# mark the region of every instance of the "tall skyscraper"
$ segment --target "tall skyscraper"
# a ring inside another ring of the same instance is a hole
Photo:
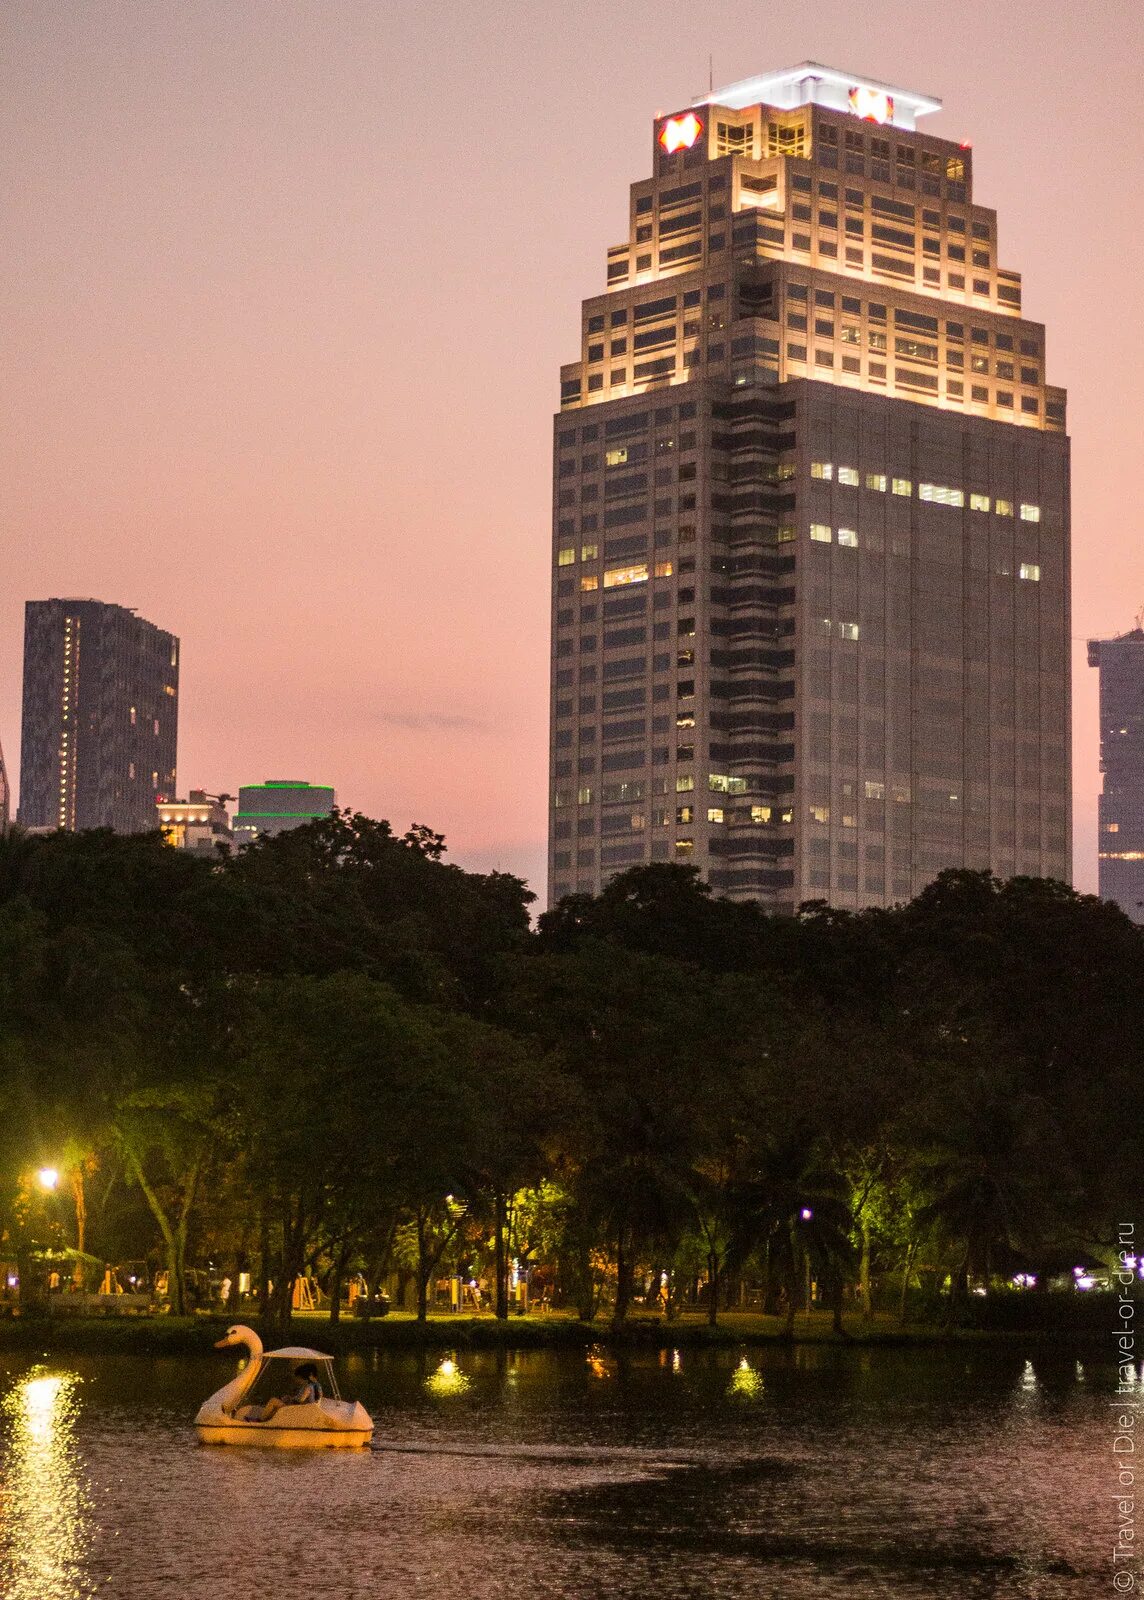
[[[1102,792],[1099,798],[1099,858],[1098,881],[1100,897],[1116,901],[1135,922],[1144,923],[1144,618],[1133,630],[1111,639],[1088,641],[1088,664],[1099,669]]]
[[[156,829],[156,796],[176,793],[176,768],[179,640],[126,608],[93,600],[51,599],[26,603],[19,820],[26,827],[77,830],[104,827],[127,833]]]
[[[329,786],[314,785],[302,780],[267,780],[264,784],[239,787],[239,806],[232,825],[236,847],[252,842],[262,835],[274,836],[330,814],[337,804],[335,791]]]
[[[1070,877],[1069,462],[1064,391],[1046,384],[1044,327],[1022,317],[1020,275],[1001,265],[996,212],[973,202],[971,149],[915,130],[939,101],[810,63],[736,84],[653,124],[653,175],[631,186],[628,239],[608,251],[606,291],[583,302],[580,359],[563,368],[554,448],[549,898],[598,889],[619,869],[651,859],[694,863],[717,891],[788,912],[808,898],[853,908],[908,899],[947,866]]]

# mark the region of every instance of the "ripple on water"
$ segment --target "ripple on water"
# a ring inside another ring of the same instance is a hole
[[[257,1600],[311,1592],[337,1600],[435,1590],[483,1600],[517,1593],[560,1600],[783,1596],[785,1600],[974,1600],[1088,1600],[1108,1577],[1093,1553],[1106,1548],[1107,1499],[1093,1467],[1104,1441],[1110,1373],[1015,1358],[1003,1353],[862,1352],[859,1359],[802,1351],[753,1354],[749,1385],[736,1358],[717,1353],[612,1361],[601,1378],[583,1358],[565,1353],[459,1356],[465,1384],[425,1385],[438,1363],[407,1355],[351,1364],[349,1378],[379,1423],[374,1451],[310,1453],[196,1447],[189,1421],[200,1398],[219,1384],[220,1364],[119,1358],[34,1370],[12,1362],[1,1376],[0,1591],[5,1600],[82,1600],[97,1592],[139,1600]]]

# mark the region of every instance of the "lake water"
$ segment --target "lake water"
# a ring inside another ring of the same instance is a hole
[[[343,1392],[361,1398],[378,1423],[372,1451],[311,1453],[197,1446],[189,1423],[200,1401],[235,1372],[234,1359],[42,1358],[0,1354],[0,1587],[4,1600],[74,1600],[99,1593],[129,1600],[249,1600],[308,1594],[338,1600],[420,1593],[463,1597],[760,1597],[1087,1600],[1112,1590],[1114,1370],[1066,1355],[1009,1350],[836,1350],[808,1346],[749,1352],[653,1352],[589,1362],[581,1352],[458,1354],[464,1388],[427,1389],[440,1357],[388,1353],[347,1359],[340,1367]]]

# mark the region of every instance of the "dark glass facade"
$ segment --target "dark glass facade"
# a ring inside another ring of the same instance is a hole
[[[0,747],[0,834],[6,833],[10,818],[10,786],[7,774],[2,747]]]
[[[1099,669],[1100,752],[1103,781],[1099,804],[1099,896],[1117,902],[1134,921],[1144,924],[1144,627],[1138,624],[1132,631],[1112,639],[1088,641],[1088,662]]]
[[[104,827],[129,834],[156,828],[156,798],[176,793],[179,639],[123,607],[92,600],[49,599],[26,604],[19,821],[26,827],[77,830]]]

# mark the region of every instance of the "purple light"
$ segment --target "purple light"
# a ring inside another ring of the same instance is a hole
[[[813,1216],[813,1212],[811,1208],[807,1207],[803,1207],[800,1213],[801,1219],[805,1221],[811,1220]]]

